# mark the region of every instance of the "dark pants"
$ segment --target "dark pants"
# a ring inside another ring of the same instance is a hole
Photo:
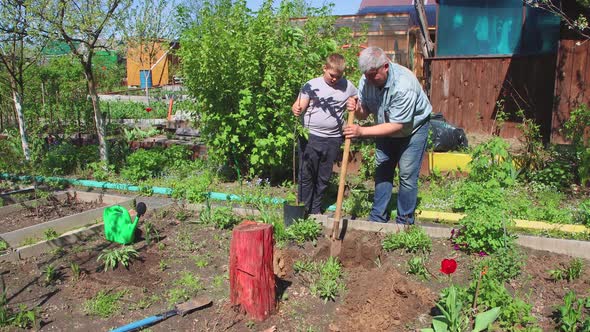
[[[318,214],[322,212],[321,209],[323,194],[329,183],[332,172],[334,162],[339,155],[342,138],[326,137],[319,137],[309,134],[309,140],[300,137],[299,144],[299,165],[300,169],[299,174],[298,195],[299,201],[305,204],[306,212],[312,214]]]

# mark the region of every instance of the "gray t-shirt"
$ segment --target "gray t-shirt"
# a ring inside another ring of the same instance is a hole
[[[343,116],[346,106],[346,102],[349,97],[357,95],[357,89],[351,82],[344,78],[337,82],[336,86],[331,86],[326,83],[323,77],[318,77],[307,82],[303,87],[301,91],[301,99],[310,99],[309,105],[303,116],[303,121],[304,127],[309,129],[309,133],[316,136],[325,137],[342,137]]]

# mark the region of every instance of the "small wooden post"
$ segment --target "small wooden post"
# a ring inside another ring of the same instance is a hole
[[[244,221],[233,229],[230,247],[230,300],[232,305],[240,305],[250,317],[259,321],[263,321],[273,313],[276,307],[275,290],[275,278],[273,268],[273,248],[274,242],[272,225],[248,221]]]

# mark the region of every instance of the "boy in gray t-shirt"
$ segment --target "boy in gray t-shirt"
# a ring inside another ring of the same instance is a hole
[[[333,164],[339,154],[340,146],[342,142],[342,131],[344,110],[348,99],[357,95],[357,89],[351,82],[344,78],[345,60],[341,54],[332,54],[326,60],[323,70],[324,74],[307,82],[300,91],[299,96],[292,107],[293,114],[298,117],[303,115],[303,126],[309,129],[309,139],[299,138],[299,176],[298,199],[305,204],[307,213],[320,214],[323,194],[328,185],[332,172]]]

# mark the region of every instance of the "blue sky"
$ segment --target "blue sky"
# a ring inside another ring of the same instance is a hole
[[[351,15],[356,13],[362,0],[307,0],[309,4],[314,7],[321,7],[325,3],[334,3],[333,12],[334,15]],[[247,4],[249,8],[254,10],[258,9],[265,0],[247,0]]]

